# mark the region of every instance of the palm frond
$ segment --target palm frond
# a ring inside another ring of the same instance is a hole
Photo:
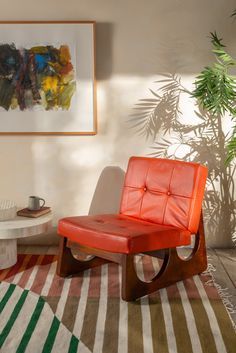
[[[231,17],[236,17],[236,8],[231,15]]]
[[[210,66],[204,68],[198,76],[197,76],[194,84],[195,88],[192,94],[192,97],[196,98],[199,104],[206,110],[215,115],[219,114],[223,116],[226,112],[230,113],[232,117],[236,116],[235,101],[236,103],[236,80],[235,76],[229,74],[228,69],[231,66],[236,66],[236,62],[226,51],[221,38],[219,38],[216,32],[211,32],[211,41],[213,46],[212,50],[216,57],[217,61]]]
[[[225,46],[222,42],[223,39],[218,37],[217,33],[216,32],[215,30],[214,32],[210,32],[210,36],[211,40],[212,43],[215,48],[224,48]]]
[[[222,38],[219,38],[216,32],[211,32],[210,34],[211,42],[213,46],[212,52],[218,57],[219,61],[220,64],[233,65],[235,65],[235,60],[227,53],[225,49],[226,47],[222,42]]]
[[[236,158],[236,128],[234,131],[234,134],[231,139],[230,142],[229,142],[227,147],[228,151],[228,155],[226,160],[226,164],[228,164]]]
[[[165,74],[165,79],[157,81],[161,86],[160,90],[160,94],[151,89],[149,90],[152,96],[151,98],[142,99],[135,105],[134,109],[134,113],[131,114],[130,122],[132,127],[135,128],[138,133],[147,137],[151,137],[155,138],[158,132],[162,130],[165,134],[173,129],[174,124],[178,119],[181,113],[179,106],[179,101],[181,92],[180,87],[180,78],[176,75],[171,75]]]
[[[227,73],[223,68],[219,69],[216,64],[211,67],[206,67],[200,74],[196,79],[195,83],[195,88],[192,94],[193,97],[197,99],[201,106],[205,109],[209,111],[213,114],[217,114],[224,115],[227,111],[236,116],[236,112],[233,106],[235,104],[236,96],[236,79],[232,76]]]
[[[161,141],[156,142],[151,148],[154,151],[150,153],[149,154],[149,155],[157,158],[165,158],[169,157],[168,154],[168,150],[171,145],[172,145],[173,141],[168,140],[164,138],[162,138]]]

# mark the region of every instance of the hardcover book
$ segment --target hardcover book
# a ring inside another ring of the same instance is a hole
[[[35,218],[39,217],[48,213],[51,212],[51,208],[49,207],[42,207],[41,209],[37,210],[30,210],[27,208],[22,209],[17,212],[17,215],[20,216],[26,217]]]

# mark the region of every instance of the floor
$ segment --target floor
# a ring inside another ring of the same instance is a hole
[[[208,249],[208,263],[213,264],[213,268],[211,265],[213,275],[216,283],[219,285],[225,295],[229,300],[228,306],[231,312],[232,312],[231,316],[236,326],[236,249]],[[19,245],[18,248],[18,253],[41,254],[57,254],[58,248],[57,246],[33,246]]]

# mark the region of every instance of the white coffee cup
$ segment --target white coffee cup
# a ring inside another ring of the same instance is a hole
[[[28,207],[28,209],[34,211],[39,210],[44,206],[45,202],[46,201],[42,198],[35,196],[29,196]],[[43,202],[41,206],[40,204],[41,200]]]

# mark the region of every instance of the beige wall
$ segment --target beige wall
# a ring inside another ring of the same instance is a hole
[[[210,31],[217,30],[224,38],[232,53],[236,54],[236,42],[235,38],[236,26],[229,17],[236,4],[233,0],[194,0],[121,0],[117,1],[111,0],[43,0],[39,1],[28,0],[0,1],[1,9],[0,20],[97,20],[97,63],[98,135],[90,137],[28,137],[0,136],[0,162],[1,170],[0,197],[15,200],[20,207],[26,204],[28,195],[36,194],[46,198],[48,205],[52,206],[55,217],[55,225],[58,218],[66,215],[117,211],[120,194],[113,190],[115,186],[121,187],[124,170],[130,155],[147,155],[154,141],[140,137],[127,123],[129,116],[135,103],[140,99],[148,96],[148,89],[158,77],[159,72],[178,72],[187,83],[192,82],[194,75],[211,60],[208,35]],[[231,234],[220,235],[217,231],[207,231],[208,246],[232,246]],[[188,112],[189,99],[183,102],[183,110]],[[52,236],[44,237],[42,241],[55,241]],[[186,113],[185,119],[192,118]]]

